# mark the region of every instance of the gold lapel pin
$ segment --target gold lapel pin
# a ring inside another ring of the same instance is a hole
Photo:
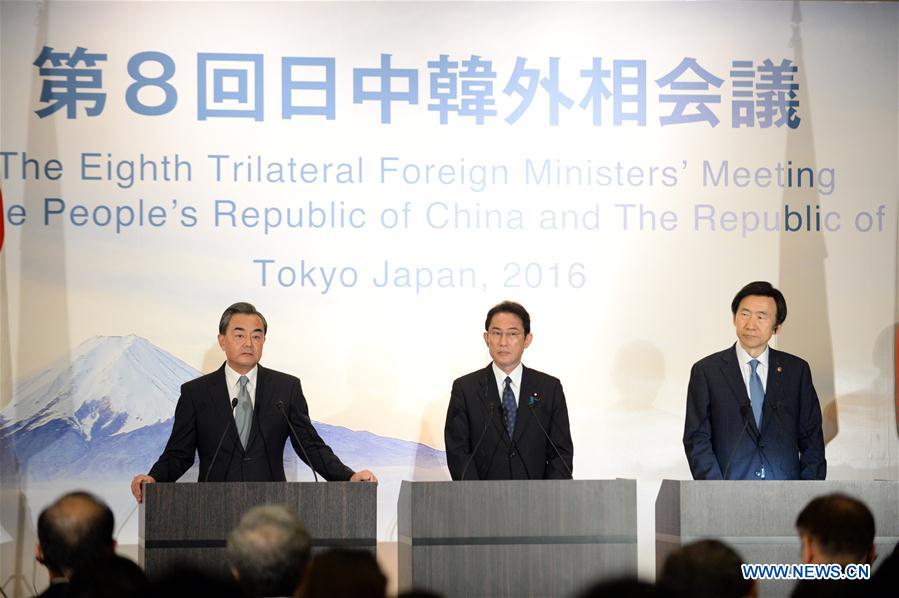
[[[776,369],[777,373],[782,373],[783,369],[782,367],[778,366]]]

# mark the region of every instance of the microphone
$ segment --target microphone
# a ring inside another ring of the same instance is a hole
[[[287,423],[290,431],[295,442],[300,448],[308,466],[312,470],[315,482],[319,481],[316,471],[312,465],[304,446],[298,436],[284,409],[283,401],[279,400],[276,405],[279,411],[282,415]]]
[[[539,392],[534,391],[528,399],[528,407],[532,414],[540,429],[564,467],[566,472],[568,473],[569,479],[573,479],[573,475],[571,470],[568,465],[562,457],[557,447],[550,437],[540,421],[534,405],[540,398]]]
[[[231,417],[230,417],[225,429],[219,441],[216,449],[214,453],[205,477],[203,482],[208,482],[216,459],[219,453],[225,437],[227,433],[234,421],[233,412]],[[232,412],[239,402],[237,397],[231,399],[231,408]]]
[[[746,402],[740,405],[740,411],[743,421],[743,426],[737,441],[732,450],[725,467],[723,474],[723,479],[727,480],[727,474],[733,458],[740,443],[748,428],[748,424],[747,413],[750,407],[750,403]]]
[[[488,411],[487,418],[485,419],[483,428],[471,454],[467,460],[459,480],[464,480],[467,470],[471,464],[485,436],[489,424],[492,418],[493,412],[495,410],[496,404],[491,402],[487,405]]]

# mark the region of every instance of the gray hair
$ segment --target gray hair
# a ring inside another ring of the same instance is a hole
[[[288,596],[292,594],[301,580],[310,554],[311,544],[309,535],[295,513],[284,505],[259,505],[246,512],[238,525],[230,534],[227,541],[227,553],[230,564],[236,570],[239,584],[246,593],[252,596]]]
[[[262,320],[263,326],[263,333],[267,335],[267,323],[265,318],[251,303],[245,302],[237,302],[228,307],[222,314],[219,325],[219,334],[223,335],[226,333],[228,325],[233,315],[237,314],[256,315]]]

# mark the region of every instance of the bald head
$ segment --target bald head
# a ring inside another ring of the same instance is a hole
[[[51,570],[67,576],[92,563],[109,557],[114,551],[115,543],[113,539],[114,523],[113,513],[105,503],[87,492],[73,492],[63,496],[40,513],[37,526],[39,545],[42,556],[42,562]]]

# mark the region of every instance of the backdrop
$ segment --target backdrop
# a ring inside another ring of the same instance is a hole
[[[42,577],[31,556],[37,513],[59,494],[80,487],[96,492],[113,505],[126,552],[138,542],[129,479],[149,468],[167,440],[180,383],[218,367],[224,358],[215,340],[219,315],[234,300],[252,301],[270,324],[263,364],[300,376],[321,434],[350,466],[371,468],[380,476],[378,526],[385,567],[395,559],[397,493],[401,479],[447,479],[442,431],[451,382],[489,361],[481,336],[486,309],[507,297],[530,309],[534,339],[524,363],[561,377],[570,406],[577,478],[638,478],[640,571],[653,576],[653,504],[661,478],[690,478],[681,440],[690,364],[734,342],[730,298],[749,280],[768,279],[785,292],[790,314],[775,345],[809,360],[824,412],[829,479],[899,478],[896,401],[898,6],[893,3],[580,3],[112,3],[3,2],[0,9],[2,242],[0,257],[2,408],[2,580],[5,588],[25,592]],[[306,467],[285,454],[292,479],[308,479]]]

